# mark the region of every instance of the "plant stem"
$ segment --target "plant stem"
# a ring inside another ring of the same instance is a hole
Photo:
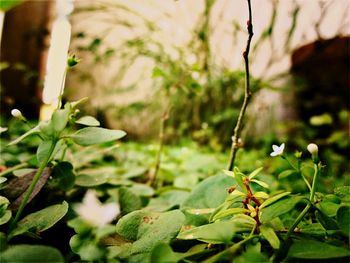
[[[298,166],[296,167],[290,162],[288,158],[282,155],[281,158],[287,161],[290,166],[299,173],[307,186],[310,192],[312,188],[310,184],[307,179],[301,171],[300,168],[299,160],[298,162]]]
[[[294,231],[294,230],[310,209],[312,206],[312,202],[314,202],[315,193],[316,189],[317,179],[319,172],[319,165],[315,163],[314,166],[314,173],[312,185],[310,193],[310,203],[307,204],[307,205],[299,215],[293,224],[288,231],[286,239],[288,239],[290,236]]]
[[[4,176],[14,171],[28,166],[28,163],[24,162],[24,163],[19,164],[8,169],[7,169],[0,173],[0,177]]]
[[[52,143],[48,152],[48,153],[45,158],[40,165],[35,175],[34,176],[32,181],[24,196],[22,201],[18,209],[14,219],[11,224],[9,228],[9,232],[11,232],[16,225],[16,224],[22,213],[31,195],[34,190],[36,185],[42,174],[47,165],[54,150],[57,142],[56,141],[52,141]]]
[[[232,138],[232,142],[229,161],[227,170],[232,171],[234,164],[236,154],[239,148],[239,140],[242,129],[242,124],[245,113],[251,96],[250,86],[250,82],[249,59],[249,54],[251,42],[253,35],[253,26],[251,6],[251,1],[247,0],[249,13],[249,18],[247,22],[248,38],[245,51],[243,52],[243,56],[245,63],[245,90],[244,99],[238,118],[234,131]]]
[[[170,109],[170,107],[168,107],[168,108],[164,113],[161,118],[160,124],[159,137],[159,145],[156,157],[155,168],[153,174],[150,176],[149,183],[152,186],[156,185],[155,184],[157,175],[160,168],[162,154],[164,141],[164,135],[165,123],[168,118]]]

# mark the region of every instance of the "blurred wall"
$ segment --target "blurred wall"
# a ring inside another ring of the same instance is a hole
[[[84,96],[90,96],[92,105],[98,108],[107,105],[125,105],[150,98],[154,92],[152,73],[154,65],[148,58],[138,57],[122,78],[117,76],[122,66],[121,61],[113,60],[113,56],[105,61],[96,61],[96,57],[90,53],[99,53],[97,49],[107,51],[109,47],[116,47],[115,52],[123,52],[117,48],[122,41],[137,36],[148,37],[160,41],[171,56],[175,57],[179,55],[173,47],[182,47],[188,59],[193,59],[188,43],[195,27],[204,12],[204,1],[192,0],[167,1],[151,0],[147,1],[137,0],[132,1],[114,0],[102,1],[76,0],[76,13],[72,17],[73,33],[78,37],[72,41],[71,50],[83,59],[79,67],[80,74],[72,72],[68,75],[68,86],[71,97],[76,98]],[[301,0],[291,1],[253,0],[252,5],[253,12],[254,36],[252,44],[251,61],[252,74],[283,88],[288,85],[288,79],[276,76],[288,72],[291,64],[291,52],[296,48],[320,38],[328,39],[340,35],[350,35],[349,18],[349,2],[345,0],[323,1],[305,1]],[[242,52],[245,46],[247,37],[246,29],[247,11],[246,1],[217,0],[212,8],[210,18],[210,46],[213,56],[212,61],[218,68],[243,69]],[[255,123],[259,130],[269,129],[271,122],[294,118],[291,97],[272,90],[262,90],[249,110],[261,116]],[[95,38],[102,43],[96,43],[96,49],[89,53],[81,47],[94,45],[90,40]],[[158,28],[147,34],[151,25],[150,21]],[[293,15],[297,12],[297,19],[293,22]],[[274,19],[273,29],[268,27]],[[254,50],[254,45],[259,41],[258,47]],[[263,37],[270,32],[269,38]],[[128,26],[129,21],[134,26]],[[289,39],[288,34],[293,29]]]

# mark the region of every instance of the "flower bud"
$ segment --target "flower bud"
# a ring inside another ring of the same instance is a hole
[[[13,117],[17,118],[22,119],[23,117],[22,113],[17,109],[12,109],[11,114]]]
[[[312,156],[313,161],[316,162],[318,161],[318,146],[316,144],[312,143],[307,146],[307,150],[309,151]]]
[[[72,55],[68,57],[67,62],[67,63],[70,68],[75,66],[76,65],[80,62],[80,59],[76,58],[76,56],[74,55]]]

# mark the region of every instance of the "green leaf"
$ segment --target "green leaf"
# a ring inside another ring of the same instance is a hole
[[[12,213],[10,210],[6,210],[3,214],[0,215],[0,225],[2,225],[6,223],[11,219]]]
[[[96,175],[88,174],[79,174],[76,176],[75,183],[76,185],[85,187],[89,187],[96,186],[106,183],[109,177],[109,175],[107,174],[94,174]]]
[[[126,257],[130,255],[149,252],[158,244],[161,242],[168,242],[176,236],[185,220],[185,217],[180,210],[174,210],[163,213],[151,212],[139,210],[126,215],[119,220],[116,227],[116,232],[120,235],[129,240],[133,240],[134,241],[131,247],[128,251]]]
[[[75,122],[75,123],[87,126],[100,126],[100,122],[98,120],[91,116],[84,116],[80,118]]]
[[[262,223],[266,223],[273,219],[274,218],[286,213],[293,209],[297,203],[301,201],[304,198],[300,196],[292,196],[286,198],[280,199],[267,207],[264,207],[261,211],[261,215],[260,219]]]
[[[53,141],[49,140],[45,140],[40,143],[36,154],[38,162],[39,163],[43,162],[44,160],[47,156]],[[55,156],[61,148],[63,144],[63,141],[61,140],[56,143],[56,144],[53,152],[50,158],[51,159],[55,157]]]
[[[343,202],[350,202],[350,186],[341,186],[334,189],[334,194],[338,196]]]
[[[298,240],[294,241],[289,250],[288,255],[289,258],[310,259],[323,259],[338,258],[345,257],[350,255],[350,251],[348,249],[338,246],[334,246],[326,243],[313,240],[308,240],[302,239],[304,240]]]
[[[265,225],[261,225],[260,228],[260,232],[267,241],[269,242],[272,247],[272,248],[277,249],[280,247],[280,241],[273,228],[270,227]]]
[[[227,244],[231,243],[231,241],[235,233],[236,233],[235,224],[233,221],[220,221],[205,225],[197,227],[192,229],[181,232],[177,237],[178,239],[189,240],[194,240],[194,239],[208,243],[217,244]]]
[[[254,182],[259,185],[265,188],[269,188],[269,185],[266,183],[262,181],[254,179],[252,179],[251,182]]]
[[[150,260],[150,262],[155,263],[176,263],[180,260],[181,260],[183,256],[182,257],[181,253],[177,253],[173,252],[171,248],[168,244],[162,243],[161,243],[154,247],[154,248],[151,253]]]
[[[219,221],[209,224],[204,225],[188,230],[182,232],[176,237],[179,239],[190,240],[194,239],[209,243],[218,244],[227,244],[231,243],[231,240],[236,233],[243,232],[248,232],[252,230],[255,225],[255,221],[251,218],[247,220],[244,216],[242,217],[235,217],[229,221]]]
[[[51,119],[53,130],[56,134],[58,134],[62,132],[66,126],[68,122],[69,118],[70,111],[68,108],[64,108],[64,109],[55,110],[52,115]]]
[[[5,177],[0,177],[0,184],[1,184],[7,181],[7,178]]]
[[[199,183],[191,192],[189,196],[185,199],[180,208],[214,208],[218,206],[224,202],[228,194],[225,190],[235,184],[235,180],[231,177],[223,175],[217,175],[208,178]]]
[[[5,12],[6,11],[7,11],[23,2],[25,0],[1,0],[0,3],[0,10]]]
[[[6,250],[0,254],[0,262],[5,263],[12,263],[17,262],[15,263],[43,262],[47,262],[64,263],[64,258],[58,249],[52,247],[40,245],[16,245],[10,247]]]
[[[280,199],[290,194],[292,192],[284,192],[279,194],[278,194],[271,197],[264,201],[259,208],[261,209],[270,205],[274,203]]]
[[[74,142],[80,145],[85,146],[96,144],[99,144],[119,139],[125,136],[127,134],[123,131],[119,130],[112,130],[96,127],[88,127],[77,131],[75,134],[68,136],[72,138]]]
[[[259,167],[261,168],[258,168],[251,173],[250,173],[248,177],[249,177],[250,180],[257,176],[263,169],[263,167]]]
[[[74,173],[72,164],[68,162],[60,162],[56,165],[55,165],[52,171],[51,175],[53,179],[52,179],[51,183],[55,186],[56,186],[60,189],[66,191],[70,190],[74,185],[76,177]]]
[[[247,190],[243,182],[243,177],[246,176],[242,173],[240,171],[237,167],[234,167],[234,176],[237,182],[237,183],[246,194],[247,192]]]
[[[224,210],[217,213],[212,219],[212,221],[216,221],[217,220],[225,217],[230,216],[241,213],[245,213],[249,211],[249,210],[242,208],[231,208]]]
[[[291,175],[296,173],[296,170],[285,170],[278,175],[278,179],[282,179],[287,177]]]
[[[17,144],[18,143],[27,137],[31,135],[39,133],[39,126],[35,126],[35,127],[25,133],[13,141],[8,144],[8,146]]]
[[[16,177],[20,177],[25,176],[25,175],[33,172],[34,171],[36,171],[36,169],[32,168],[22,168],[24,169],[19,169],[15,171],[13,171],[13,173]]]
[[[121,187],[120,189],[119,187],[119,202],[121,207],[121,211],[125,214],[126,214],[131,212],[142,208],[142,202],[140,197],[132,191],[125,187]]]
[[[12,231],[10,236],[14,236],[22,234],[28,231],[35,233],[39,233],[46,230],[50,228],[60,220],[64,217],[68,210],[68,203],[64,201],[63,204],[53,205],[41,210],[28,215],[17,223],[17,228]]]
[[[350,236],[350,207],[348,206],[343,206],[339,208],[337,212],[337,220],[339,227],[342,231],[342,232],[348,236]]]

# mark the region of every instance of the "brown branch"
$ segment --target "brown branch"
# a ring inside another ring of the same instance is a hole
[[[239,140],[242,129],[242,124],[245,113],[251,96],[250,85],[249,61],[249,54],[251,42],[253,35],[253,26],[251,6],[251,1],[247,0],[249,13],[249,18],[247,22],[248,38],[245,51],[243,52],[243,56],[245,63],[245,73],[246,71],[245,80],[245,91],[244,100],[240,112],[236,125],[234,129],[234,133],[232,137],[232,142],[229,162],[227,170],[232,171],[236,155],[236,154],[240,146],[239,144]]]

